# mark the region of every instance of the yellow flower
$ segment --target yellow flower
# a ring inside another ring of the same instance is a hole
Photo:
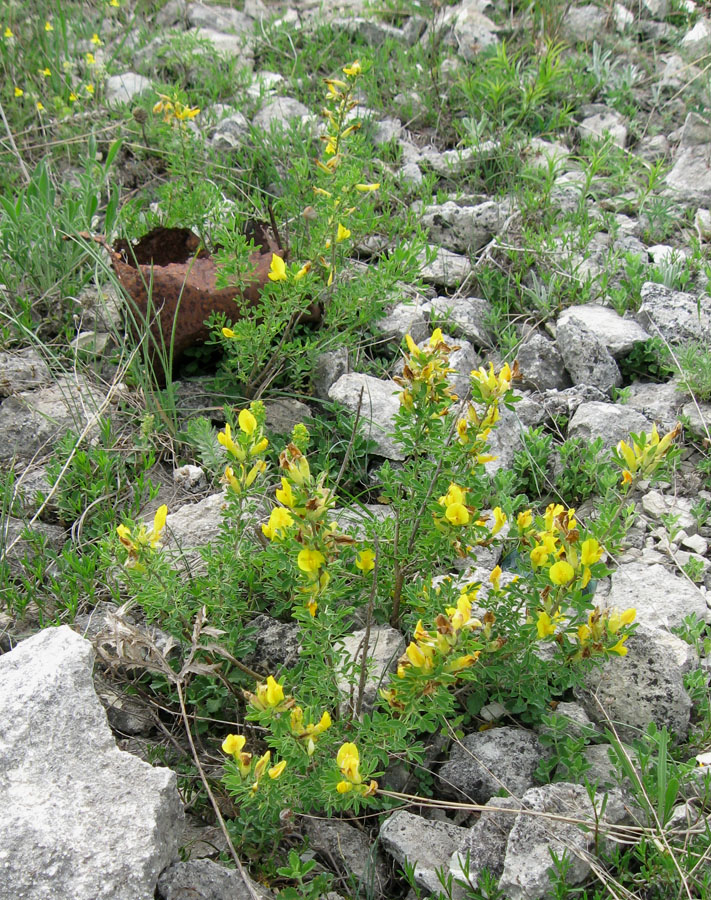
[[[351,231],[339,223],[336,238],[336,242],[339,243],[347,239],[351,236]]]
[[[254,773],[257,783],[264,774],[269,764],[271,756],[271,751],[267,750],[257,762]],[[256,788],[256,781],[254,786]]]
[[[446,507],[455,504],[464,504],[466,497],[466,491],[455,483],[450,483],[447,494],[439,498],[439,504]]]
[[[530,527],[531,527],[533,519],[532,510],[528,508],[528,510],[520,512],[517,516],[517,525],[520,530],[523,531]]]
[[[49,33],[53,31],[54,29],[50,21],[46,21],[44,27],[45,32]]]
[[[96,46],[99,47],[103,46],[103,43],[99,37],[98,33],[94,33],[91,39],[91,43]]]
[[[580,560],[582,566],[589,566],[599,561],[603,554],[603,550],[596,539],[590,538],[582,542],[580,549],[581,553]]]
[[[78,99],[77,95],[72,91],[69,95],[69,102],[76,102]]]
[[[87,65],[92,66],[96,65],[96,61],[94,56],[92,52],[88,52],[85,54],[85,58]]]
[[[359,751],[354,743],[347,742],[342,745],[338,752],[336,760],[342,774],[347,780],[353,784],[360,784],[362,780],[359,770]]]
[[[310,615],[313,619],[315,617],[318,607],[318,603],[312,598],[307,604],[307,608]]]
[[[370,184],[356,184],[355,189],[360,192],[370,192],[378,190],[380,187],[380,183],[374,183]]]
[[[120,0],[109,0],[109,5],[114,8],[119,8],[120,6]]]
[[[375,563],[375,554],[373,550],[366,548],[359,552],[355,564],[358,569],[365,574],[373,570]]]
[[[17,98],[22,97],[24,93],[23,89],[15,85],[14,90],[14,96]]]
[[[232,438],[231,427],[227,422],[224,428],[224,432],[219,432],[217,436],[218,442],[234,456],[243,463],[246,459],[246,455],[243,449],[236,444]]]
[[[490,575],[489,580],[495,590],[499,590],[500,586],[500,578],[502,574],[502,569],[498,564],[492,571]]]
[[[266,461],[260,460],[255,463],[247,474],[245,480],[245,487],[250,487],[258,476],[266,470]]]
[[[530,555],[531,562],[534,568],[542,567],[548,560],[549,554],[546,547],[542,545],[537,545],[531,550]]]
[[[570,582],[573,578],[575,573],[573,568],[566,560],[560,560],[552,565],[549,570],[549,577],[554,584],[562,586]]]
[[[14,35],[12,31],[9,26],[5,28],[4,33],[4,38],[9,39],[15,38],[14,37]]]
[[[452,525],[465,525],[469,523],[470,517],[468,510],[462,503],[458,503],[454,502],[446,507],[445,516]]]
[[[44,68],[37,71],[41,76],[47,77],[51,76],[51,70],[47,67]]]
[[[95,91],[94,86],[94,85],[89,83],[85,85],[85,90],[89,95],[93,95]]]
[[[281,489],[277,489],[275,493],[276,499],[286,507],[293,508],[295,502],[290,482],[285,477],[281,477]]]
[[[501,530],[503,526],[507,522],[507,518],[505,514],[500,507],[496,507],[493,509],[494,519],[494,526],[491,532],[492,536],[497,534]]]
[[[257,426],[257,422],[252,412],[248,409],[242,409],[238,416],[238,425],[243,432],[248,435],[252,435]]]
[[[284,700],[284,694],[283,687],[270,675],[267,679],[266,683],[261,683],[257,685],[256,694],[249,694],[248,696],[251,702],[259,709],[265,709],[278,707]]]
[[[225,338],[231,339],[236,337],[236,333],[232,329],[225,327],[222,328],[222,333]]]
[[[225,754],[236,756],[240,754],[246,742],[246,738],[240,735],[230,734],[225,739],[222,744],[222,749]]]
[[[353,789],[353,783],[346,781],[341,781],[336,785],[336,789],[338,793],[343,794],[349,792]]]
[[[148,539],[151,547],[155,548],[161,539],[161,535],[166,523],[168,509],[167,505],[162,504],[155,513],[152,531],[148,534]]]
[[[294,280],[300,280],[310,271],[312,266],[311,262],[307,262],[296,272],[294,276]]]
[[[183,121],[195,118],[200,112],[200,108],[196,107],[192,108],[186,106],[180,102],[176,102],[174,108],[175,118],[181,121]]]
[[[287,279],[286,268],[284,261],[281,257],[274,253],[271,260],[270,271],[267,275],[271,281],[283,281]]]
[[[537,631],[539,639],[543,639],[556,633],[556,625],[547,612],[543,611],[538,614],[537,623]]]
[[[268,770],[268,775],[270,779],[276,779],[280,777],[286,767],[287,763],[286,759],[280,762]]]
[[[343,70],[344,74],[350,77],[354,77],[362,73],[362,67],[359,60],[357,60],[347,66],[343,67],[342,72]]]
[[[616,609],[609,611],[606,624],[608,633],[612,634],[616,634],[622,626],[632,624],[636,617],[636,609],[630,608],[621,613]]]
[[[262,531],[265,536],[271,540],[279,539],[284,536],[283,532],[295,522],[288,510],[283,507],[275,507],[271,512],[269,522],[262,525]]]
[[[311,548],[305,548],[299,552],[297,559],[297,564],[300,570],[310,574],[316,574],[325,561],[324,555],[318,550]]]
[[[628,652],[628,648],[624,645],[627,639],[628,635],[623,635],[613,647],[607,649],[607,653],[615,653],[621,656],[625,656]]]

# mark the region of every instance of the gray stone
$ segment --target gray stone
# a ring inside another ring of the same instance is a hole
[[[568,437],[580,438],[589,442],[598,437],[602,437],[605,448],[615,447],[621,440],[629,441],[630,432],[651,432],[652,423],[639,412],[617,404],[593,401],[580,403],[568,425]]]
[[[596,334],[614,358],[618,359],[631,351],[635,343],[648,340],[650,336],[637,322],[632,319],[622,317],[610,308],[594,304],[571,307],[562,312],[557,321],[557,327],[564,323],[575,322],[581,323]]]
[[[622,116],[614,110],[610,109],[584,118],[577,130],[581,138],[591,137],[603,140],[608,134],[615,145],[624,148],[627,141],[628,131]]]
[[[686,58],[696,60],[701,56],[709,52],[711,48],[711,21],[705,18],[700,18],[686,34],[682,38],[680,44],[681,51]]]
[[[634,22],[634,14],[620,3],[614,3],[613,12],[616,30],[621,33],[624,33]]]
[[[271,900],[274,895],[261,885],[253,881],[247,874],[243,875],[236,870],[226,868],[206,858],[174,863],[162,873],[157,883],[156,896],[157,900],[252,900],[254,895],[261,900]]]
[[[229,58],[241,59],[243,68],[251,69],[253,62],[250,49],[245,44],[244,37],[220,31],[205,27],[190,28],[188,33],[198,38],[209,41],[214,52]]]
[[[378,321],[377,328],[383,338],[389,341],[395,341],[399,346],[408,333],[417,344],[429,337],[430,331],[425,313],[422,307],[403,303],[399,303],[384,318]]]
[[[574,384],[591,384],[607,394],[614,387],[622,384],[622,376],[616,362],[597,333],[576,318],[568,318],[558,322],[556,330],[556,344]]]
[[[711,435],[709,435],[709,423],[711,423],[711,404],[691,401],[685,404],[681,410],[681,416],[688,421],[688,427],[695,434],[711,439]]]
[[[431,324],[441,326],[454,336],[466,338],[479,348],[487,348],[493,346],[494,340],[493,335],[489,327],[488,322],[493,313],[491,306],[488,301],[477,297],[455,298],[440,296],[423,305],[423,310],[429,312]]]
[[[363,433],[377,445],[375,453],[391,460],[401,460],[406,458],[392,436],[394,418],[399,409],[399,386],[392,380],[381,380],[371,376],[358,373],[343,374],[331,387],[328,392],[329,399],[340,403],[354,412],[360,407],[360,420],[363,425]]]
[[[695,341],[711,341],[711,297],[676,291],[657,283],[647,282],[641,288],[642,303],[636,316],[644,328],[653,336],[661,336],[671,344],[679,344]]]
[[[399,631],[386,625],[373,625],[370,629],[368,647],[367,674],[363,696],[363,712],[373,709],[380,688],[387,688],[388,674],[396,669],[398,659],[405,650],[405,640]],[[357,699],[359,682],[366,630],[360,629],[344,637],[341,641],[343,648],[343,662],[337,677],[339,688],[348,706]]]
[[[627,388],[624,405],[641,413],[650,420],[656,422],[660,431],[667,432],[673,428],[679,416],[679,412],[684,400],[683,387],[677,382],[658,383],[635,381]]]
[[[526,160],[527,164],[537,169],[547,170],[552,166],[554,171],[559,169],[567,160],[569,154],[567,148],[562,144],[558,142],[547,141],[540,138],[532,138],[525,149],[527,153]]]
[[[380,829],[380,839],[384,848],[401,866],[407,861],[414,866],[414,877],[416,884],[425,890],[437,894],[441,889],[441,883],[437,875],[437,869],[447,869],[452,855],[466,836],[467,830],[448,822],[430,821],[401,809],[385,820]]]
[[[123,300],[112,285],[107,285],[100,288],[95,285],[88,285],[81,292],[76,299],[80,309],[78,314],[80,327],[84,329],[92,329],[103,332],[115,333],[121,326],[123,315]]]
[[[423,175],[418,165],[413,162],[411,162],[404,165],[399,171],[399,179],[404,185],[419,186],[423,181]]]
[[[24,391],[5,399],[0,406],[0,464],[8,464],[14,459],[18,462],[30,460],[34,457],[49,454],[56,446],[58,440],[70,429],[79,434],[89,425],[89,434],[94,434],[103,402],[103,396],[81,376],[74,377],[61,377],[54,385],[34,391]]]
[[[44,557],[43,547],[58,554],[61,550],[67,538],[67,534],[62,527],[37,521],[31,527],[29,540],[25,535],[28,527],[25,522],[11,516],[6,516],[0,524],[0,558],[8,563],[11,574],[15,577],[19,577],[26,571],[22,560],[27,560],[30,564],[36,557],[40,548],[40,556]]]
[[[642,508],[647,516],[658,522],[663,522],[665,516],[671,516],[675,518],[674,528],[681,529],[688,535],[697,532],[697,521],[691,510],[693,505],[692,501],[688,498],[664,495],[660,491],[650,490],[641,499]]]
[[[500,408],[500,417],[496,426],[491,432],[488,439],[489,450],[496,458],[485,464],[486,472],[491,476],[501,469],[510,468],[515,454],[523,445],[523,436],[528,429],[539,424],[544,420],[546,411],[542,405],[534,400],[525,396],[513,409]]]
[[[216,149],[229,151],[241,145],[249,134],[249,124],[245,116],[241,112],[236,112],[231,115],[221,120],[217,125],[212,133],[210,140],[211,145]]]
[[[399,139],[402,132],[402,123],[399,119],[390,117],[378,121],[374,124],[371,135],[373,144],[378,147]]]
[[[272,675],[277,669],[292,667],[298,659],[300,648],[300,629],[298,624],[283,623],[267,615],[263,614],[255,617],[250,626],[255,632],[253,639],[256,647],[243,657],[243,662],[251,668]]]
[[[247,89],[247,95],[252,99],[258,101],[267,96],[273,96],[279,86],[285,83],[284,77],[278,73],[263,70],[258,72],[254,73],[252,82]]]
[[[424,258],[420,274],[422,280],[429,284],[449,288],[456,288],[472,273],[472,265],[467,257],[452,252],[440,247],[432,247],[436,254],[432,262],[424,264]]]
[[[404,37],[401,29],[380,21],[375,18],[367,18],[356,16],[348,18],[337,18],[332,20],[332,26],[359,38],[368,46],[379,47],[387,41],[393,41],[404,42]]]
[[[669,651],[669,639],[680,640],[657,629],[641,625],[627,641],[628,654],[622,657],[614,653],[598,668],[587,675],[585,681],[586,687],[575,692],[592,721],[609,728],[611,721],[622,741],[631,742],[645,732],[651,721],[659,728],[667,726],[682,742],[688,733],[691,710],[691,702],[683,683],[684,669]]]
[[[158,12],[155,19],[157,25],[163,28],[167,28],[181,23],[185,26],[188,5],[187,0],[170,0]]]
[[[223,512],[226,507],[226,496],[224,491],[210,495],[196,503],[184,504],[167,516],[165,531],[165,550],[182,552],[198,548],[213,541],[219,534],[223,518]]]
[[[423,115],[427,112],[427,108],[423,99],[417,91],[411,90],[410,91],[400,92],[393,97],[392,102],[392,108],[399,118],[404,119],[407,127],[415,123],[421,123]]]
[[[337,380],[348,371],[349,363],[348,349],[341,347],[336,350],[324,352],[318,356],[315,362],[312,380],[313,395],[322,400],[328,399],[328,392]]]
[[[493,236],[500,230],[511,210],[510,205],[490,200],[475,206],[466,206],[452,201],[424,207],[419,218],[423,226],[428,229],[430,238],[433,242],[454,252],[468,254],[478,250],[490,241]]]
[[[197,2],[188,4],[186,12],[186,17],[190,26],[210,29],[221,32],[230,32],[247,36],[251,36],[254,25],[253,19],[246,15],[242,11],[229,7],[205,4]]]
[[[159,874],[177,855],[183,812],[174,772],[147,764],[117,748],[91,681],[94,653],[90,643],[65,626],[43,630],[0,658],[0,784],[3,800],[0,842],[1,900],[96,900],[100,898],[127,900],[152,897]]]
[[[607,21],[607,12],[600,7],[590,4],[580,6],[574,5],[568,8],[562,23],[562,31],[569,40],[585,43],[589,43],[598,38],[604,32]]]
[[[481,361],[470,341],[458,341],[458,348],[451,353],[449,359],[449,366],[455,371],[447,377],[449,384],[457,398],[463,398],[469,393],[471,381],[470,376],[471,371],[479,366]],[[452,344],[457,345],[453,340]]]
[[[94,685],[97,695],[106,712],[109,723],[113,729],[121,735],[138,735],[147,736],[155,726],[155,721],[151,714],[149,706],[141,700],[126,693],[125,689],[120,689],[99,676],[95,676]]]
[[[622,610],[632,607],[637,610],[637,621],[646,626],[668,629],[682,626],[684,617],[693,614],[703,621],[711,621],[711,614],[699,589],[687,580],[676,576],[660,565],[649,565],[633,562],[622,565],[612,574],[610,591],[604,602],[606,607]]]
[[[653,18],[661,20],[665,18],[668,14],[669,8],[669,0],[642,0],[641,9],[643,13],[647,13]]]
[[[533,811],[550,814],[559,818],[521,814],[517,817],[509,835],[503,869],[499,887],[507,900],[535,900],[550,896],[553,868],[551,852],[568,860],[569,864],[565,880],[570,884],[579,884],[589,876],[591,867],[588,860],[595,849],[596,823],[605,798],[600,794],[595,795],[596,814],[585,787],[562,782],[529,789],[522,798],[522,805]],[[618,824],[626,818],[624,806],[607,794],[607,802],[602,820]],[[566,818],[590,821],[591,827],[585,831],[576,824],[562,821]]]
[[[439,777],[445,794],[479,803],[486,803],[503,788],[517,798],[534,784],[534,772],[546,752],[534,733],[514,726],[504,726],[469,734],[453,745],[449,760],[440,768]]]
[[[459,55],[468,62],[473,62],[483,50],[498,43],[497,26],[484,14],[482,0],[463,0],[455,6],[442,8],[437,21],[437,26],[441,33],[445,45],[453,46]],[[421,39],[425,44],[432,39],[429,27]]]
[[[309,848],[317,853],[329,867],[333,867],[347,879],[356,878],[358,885],[358,893],[371,897],[376,896],[385,896],[385,891],[389,878],[389,871],[381,852],[372,844],[364,832],[342,820],[337,819],[325,820],[316,818],[304,817],[303,828],[309,840]]]
[[[487,802],[487,806],[492,807],[491,811],[483,811],[450,861],[449,871],[455,879],[468,880],[475,885],[484,868],[496,877],[500,877],[503,871],[507,841],[516,819],[516,813],[520,808],[520,800],[512,797],[496,797]]]
[[[522,376],[521,387],[539,391],[552,390],[562,390],[570,386],[570,381],[563,359],[554,343],[539,332],[531,332],[519,346],[517,352],[517,358]]]
[[[266,132],[273,129],[282,130],[292,121],[311,122],[313,118],[311,111],[303,104],[293,98],[285,97],[278,97],[267,104],[257,113],[253,120],[253,128]]]
[[[173,475],[173,480],[175,485],[188,493],[197,493],[201,492],[207,488],[207,479],[204,470],[200,467],[189,463],[174,470]]]
[[[265,429],[268,434],[290,435],[293,429],[297,424],[306,423],[312,418],[311,410],[308,405],[293,398],[281,398],[265,402]]]
[[[38,388],[51,383],[51,375],[48,365],[40,354],[32,346],[18,351],[10,351],[0,352],[0,399],[15,393]]]
[[[107,348],[112,341],[112,336],[106,333],[90,331],[82,331],[75,336],[70,342],[70,347],[80,358],[85,359],[88,357],[100,357],[106,352]]]
[[[108,77],[105,83],[105,98],[108,105],[123,103],[127,104],[146,91],[152,89],[152,83],[150,79],[132,72],[128,72]]]
[[[669,142],[665,136],[661,135],[649,135],[642,138],[635,149],[636,154],[648,162],[654,162],[667,157],[670,152]]]

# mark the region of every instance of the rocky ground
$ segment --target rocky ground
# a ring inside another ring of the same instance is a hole
[[[520,401],[493,433],[489,474],[515,470],[532,503],[559,497],[571,459],[559,450],[568,440],[609,449],[631,434],[684,426],[679,465],[667,481],[641,484],[633,499],[637,514],[594,599],[601,607],[636,608],[638,626],[624,658],[612,659],[555,708],[573,737],[585,733],[586,777],[541,784],[535,774],[551,753],[544,726],[525,727],[500,704],[480,711],[481,728],[429,744],[430,790],[441,807],[412,806],[372,820],[303,818],[287,832],[277,856],[294,847],[335,877],[332,896],[404,897],[409,888],[461,897],[533,898],[571,895],[552,892],[551,853],[569,855],[568,882],[601,885],[595,836],[555,817],[586,818],[597,808],[609,828],[639,823],[639,794],[609,758],[609,723],[629,746],[652,723],[673,735],[679,762],[702,760],[710,728],[707,698],[707,627],[711,620],[711,468],[708,464],[711,377],[708,242],[711,238],[711,125],[707,119],[711,22],[692,0],[587,5],[486,3],[368,7],[361,2],[281,5],[248,0],[238,8],[172,0],[157,10],[114,21],[97,50],[104,81],[95,123],[140,134],[142,115],[170,79],[189,92],[211,75],[206,59],[226,63],[237,82],[231,103],[224,86],[189,125],[209,160],[248,183],[255,137],[299,127],[318,137],[322,80],[351,60],[423,60],[406,86],[384,68],[373,73],[357,108],[373,166],[393,197],[392,220],[419,230],[418,275],[381,298],[377,312],[341,343],[327,332],[291,391],[287,369],[272,392],[263,384],[268,437],[274,442],[300,421],[346,445],[353,412],[361,418],[362,451],[351,465],[370,518],[389,516],[378,502],[377,467],[405,457],[393,434],[403,339],[426,342],[435,326],[458,348],[451,357],[455,391],[466,394],[471,368],[518,359]],[[123,513],[149,521],[160,503],[168,504],[167,543],[195,573],[222,520],[225,493],[185,432],[199,414],[221,428],[224,397],[212,372],[198,376],[185,362],[165,394],[131,377],[122,352],[129,346],[119,285],[81,258],[84,275],[74,297],[55,286],[51,295],[65,312],[54,318],[25,282],[36,313],[20,311],[16,223],[7,208],[0,219],[3,247],[3,345],[0,355],[0,464],[3,468],[4,580],[0,667],[1,898],[267,898],[285,885],[266,887],[236,867],[201,788],[173,697],[162,706],[140,686],[140,660],[116,660],[116,605],[125,599],[97,548]],[[154,185],[167,176],[164,160],[134,142],[122,149],[108,180],[120,182],[123,214],[115,229],[135,237],[159,222],[196,228],[195,209],[180,223]],[[299,624],[263,609],[251,622],[256,636],[249,666],[261,673],[287,671],[300,652]],[[382,213],[349,249],[349,266],[375,267],[406,243]],[[367,704],[406,646],[409,634],[382,623],[372,627]],[[698,768],[674,797],[666,828],[704,828],[705,770]],[[93,456],[82,475],[72,446],[101,448],[106,419],[120,429],[121,472]],[[150,453],[153,491],[112,492],[120,479],[136,478],[135,456]],[[275,170],[259,175],[273,198],[291,168],[287,149],[275,136]],[[135,609],[126,621],[165,650],[172,628],[150,627]],[[495,64],[485,85],[481,66],[504,46],[527,49],[511,67]],[[486,581],[502,550],[467,563],[466,577]],[[204,737],[198,753],[214,780],[222,763]],[[344,643],[345,658],[357,658],[364,632],[356,628]],[[565,68],[554,85],[536,64],[542,57]],[[12,166],[36,152],[18,131]],[[59,119],[42,125],[42,139],[66,139]],[[311,73],[297,68],[311,42],[320,47]],[[107,193],[93,218],[94,231],[108,229]],[[447,105],[469,90],[469,117]],[[595,515],[595,493],[580,502],[579,518]],[[473,813],[451,805],[464,799],[491,809]],[[357,528],[363,505],[340,511]],[[475,886],[442,886],[448,873]],[[177,428],[162,428],[160,402]],[[709,897],[707,880],[687,895]],[[475,882],[485,867],[491,894]],[[223,209],[238,202],[225,187]],[[75,164],[63,177],[82,179]]]

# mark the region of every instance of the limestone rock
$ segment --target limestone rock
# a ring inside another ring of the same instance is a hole
[[[468,734],[460,742],[453,745],[449,760],[440,769],[439,777],[446,795],[472,800],[477,803],[486,803],[503,788],[511,794],[519,797],[534,784],[533,774],[545,752],[535,733],[513,726],[504,726],[485,731]]]
[[[620,440],[629,440],[630,433],[649,432],[652,426],[651,422],[639,412],[617,404],[593,401],[580,404],[569,423],[568,430],[568,437],[574,437],[589,441],[602,436],[604,446],[610,448],[616,446]]]
[[[574,384],[591,384],[607,394],[614,387],[622,384],[622,376],[614,359],[597,333],[578,319],[569,317],[558,321],[556,332],[556,343],[568,371]]]
[[[517,358],[522,375],[522,387],[539,391],[552,390],[562,390],[570,386],[570,380],[563,359],[554,342],[547,338],[539,332],[533,332],[525,338],[518,348]]]
[[[343,374],[331,387],[328,392],[329,399],[339,402],[353,412],[357,410],[362,392],[362,403],[360,403],[360,420],[363,424],[363,433],[377,444],[376,453],[388,459],[401,460],[406,458],[392,436],[394,418],[399,408],[398,392],[401,388],[392,380],[381,380],[371,376],[358,373]]]
[[[253,120],[253,127],[261,131],[268,132],[272,129],[282,130],[292,121],[312,121],[313,117],[310,110],[303,104],[293,98],[285,97],[278,97],[267,104],[257,113]]]
[[[705,294],[698,297],[693,294],[673,290],[657,283],[647,282],[641,288],[642,303],[636,317],[652,336],[660,335],[672,344],[677,344],[695,341],[711,342],[711,297]]]
[[[248,887],[241,873],[233,869],[229,869],[207,859],[191,860],[184,862],[176,862],[163,872],[158,881],[156,895],[157,900],[252,900],[254,894],[260,900],[272,900],[274,894],[247,876],[251,891]]]
[[[482,811],[480,818],[469,831],[451,860],[449,870],[453,877],[470,881],[475,884],[479,876],[485,868],[494,876],[500,877],[503,870],[507,841],[516,819],[514,811],[520,809],[520,801],[512,797],[494,797],[485,805],[493,807],[491,811]]]
[[[152,897],[159,874],[176,857],[183,813],[173,771],[151,766],[117,748],[92,683],[93,650],[90,643],[64,626],[39,632],[0,658],[0,783],[4,806],[0,827],[0,899],[5,900],[98,900],[130,900]]]
[[[490,241],[493,236],[500,230],[510,212],[510,205],[490,200],[474,206],[468,206],[452,201],[424,207],[421,214],[421,223],[428,231],[432,241],[456,253],[471,253],[478,250]]]
[[[346,877],[354,876],[358,883],[358,892],[369,897],[375,896],[384,896],[389,874],[387,866],[380,850],[372,845],[364,832],[340,819],[326,820],[308,817],[303,819],[304,830],[309,839],[309,847],[323,858],[324,863],[331,865],[335,863],[338,870],[342,870]]]
[[[440,247],[433,247],[436,254],[433,261],[422,265],[420,276],[426,283],[447,288],[456,288],[472,273],[472,266],[468,258]]]
[[[667,629],[681,627],[684,617],[694,613],[700,620],[710,621],[711,616],[702,593],[687,579],[676,576],[659,564],[651,565],[632,562],[621,565],[612,575],[610,592],[605,600],[605,606],[624,610],[633,606],[637,611],[637,622],[648,626]]]
[[[34,348],[30,347],[16,352],[6,351],[0,353],[0,399],[15,393],[38,388],[49,384],[51,380],[50,370],[42,356]]]
[[[127,72],[122,74],[110,76],[105,83],[105,92],[106,104],[111,105],[121,103],[130,103],[134,98],[139,96],[146,91],[152,89],[152,83],[150,79],[132,72]]]
[[[639,324],[632,319],[624,318],[610,308],[593,304],[570,307],[562,312],[557,321],[557,327],[572,322],[580,323],[594,332],[614,358],[618,359],[631,351],[635,343],[648,340],[650,336]]]
[[[385,820],[380,829],[380,838],[384,849],[402,865],[407,861],[414,866],[414,880],[424,890],[437,894],[441,888],[441,883],[436,873],[436,869],[446,869],[453,854],[464,838],[467,830],[448,822],[430,821],[401,809]]]
[[[492,311],[491,305],[485,300],[477,297],[455,298],[440,296],[423,305],[423,311],[429,311],[432,324],[441,326],[448,332],[456,337],[466,337],[475,347],[482,348],[492,347],[494,341],[493,336],[488,324]]]
[[[599,668],[586,675],[586,687],[576,692],[590,718],[604,727],[609,727],[608,716],[623,741],[630,742],[640,735],[652,721],[660,728],[666,725],[675,735],[678,740],[683,740],[688,732],[692,704],[683,684],[684,669],[669,652],[668,635],[656,629],[641,625],[626,643],[629,652],[623,657],[614,654]]]
[[[405,640],[399,631],[387,625],[372,625],[370,631],[368,649],[367,674],[362,705],[365,711],[372,709],[380,689],[387,687],[388,673],[395,670],[398,659],[405,650]],[[342,641],[344,652],[344,663],[338,676],[339,688],[347,703],[350,703],[352,674],[356,672],[353,698],[357,697],[358,689],[358,681],[364,646],[365,629],[360,629],[344,637]]]
[[[591,137],[598,139],[603,139],[609,135],[613,143],[619,147],[624,148],[627,142],[628,130],[621,115],[612,109],[606,109],[583,119],[578,129],[578,133],[582,138]]]
[[[28,461],[36,455],[45,455],[53,450],[59,438],[70,429],[79,433],[89,424],[95,427],[103,398],[101,394],[83,378],[63,377],[51,386],[34,391],[23,391],[4,400],[0,406],[0,464],[6,464],[12,461]]]

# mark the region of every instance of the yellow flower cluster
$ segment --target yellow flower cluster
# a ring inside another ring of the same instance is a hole
[[[466,414],[457,421],[457,432],[459,441],[475,464],[484,464],[497,458],[486,452],[488,448],[486,443],[492,427],[498,422],[500,417],[499,408],[500,401],[505,400],[510,391],[513,381],[520,377],[518,364],[514,363],[513,370],[506,362],[497,375],[491,363],[488,371],[483,367],[472,371],[470,375],[473,403],[468,404]],[[478,410],[476,404],[483,406],[483,410]]]
[[[285,698],[283,687],[271,675],[267,677],[266,683],[258,683],[254,693],[244,691],[245,698],[258,710],[265,710],[269,709],[277,711],[281,711],[293,705],[293,698]]]
[[[225,424],[224,431],[218,432],[218,441],[239,464],[237,473],[231,465],[226,466],[222,481],[227,484],[239,495],[252,485],[258,476],[266,470],[266,462],[258,457],[265,452],[268,446],[268,440],[264,435],[259,421],[263,418],[263,405],[258,401],[251,404],[250,408],[242,409],[238,416],[239,434],[234,437],[229,423]]]
[[[587,538],[581,542],[574,509],[567,509],[560,504],[549,504],[543,517],[544,529],[535,531],[531,509],[518,514],[517,523],[523,544],[533,544],[529,557],[534,570],[547,567],[550,580],[553,585],[560,587],[571,587],[574,583],[581,588],[585,588],[591,579],[591,566],[600,561],[605,551],[594,538]]]
[[[200,108],[196,107],[191,108],[182,103],[176,96],[171,97],[167,95],[159,93],[160,100],[153,107],[153,113],[156,115],[162,115],[164,122],[169,123],[177,122],[180,126],[186,121],[195,118],[200,112]]]
[[[240,776],[245,780],[252,772],[253,754],[243,751],[247,739],[241,735],[229,734],[222,743],[222,750],[228,755],[232,755],[237,763]],[[253,770],[254,781],[251,787],[252,794],[257,792],[260,781],[266,773],[270,779],[274,780],[280,777],[286,768],[287,760],[282,760],[273,766],[269,766],[271,759],[271,751],[267,750],[257,761]]]
[[[128,551],[128,556],[126,562],[127,567],[140,569],[139,556],[142,551],[149,550],[155,550],[160,542],[166,522],[168,510],[167,505],[161,505],[155,513],[153,525],[149,532],[143,523],[134,534],[126,525],[121,524],[115,529],[121,543]]]
[[[325,486],[326,472],[314,480],[307,459],[295,443],[290,442],[279,457],[280,467],[285,473],[281,478],[281,488],[276,490],[275,497],[280,505],[273,508],[268,521],[262,525],[262,532],[270,541],[280,541],[291,535],[300,547],[295,563],[304,577],[303,590],[308,597],[307,605],[311,616],[315,615],[318,606],[316,598],[328,585],[330,578],[327,568],[329,562],[337,553],[340,545],[354,543],[352,539],[340,533],[336,522],[327,520],[335,501],[332,491]],[[369,551],[363,550],[359,558],[359,567],[363,572],[370,571],[374,563]]]
[[[359,751],[354,743],[347,742],[342,745],[338,752],[336,761],[344,780],[339,781],[336,787],[337,792],[342,794],[354,791],[364,796],[373,796],[378,788],[377,782],[373,780],[366,784],[360,772],[360,764]]]
[[[291,710],[290,719],[290,728],[292,733],[296,739],[304,743],[308,756],[312,756],[315,751],[317,737],[331,727],[332,721],[329,713],[326,710],[317,724],[311,723],[304,726],[303,715],[303,711],[301,707],[297,706]]]
[[[623,468],[622,483],[628,485],[638,478],[648,478],[652,476],[659,466],[671,447],[672,443],[681,433],[681,425],[677,424],[674,429],[666,434],[661,440],[655,424],[650,434],[643,433],[631,435],[631,446],[624,441],[620,441],[615,451],[615,458],[619,465]]]
[[[409,333],[405,336],[408,352],[404,358],[403,375],[393,378],[404,389],[400,394],[400,403],[405,409],[412,410],[427,403],[439,403],[443,407],[440,411],[443,415],[454,401],[458,399],[455,393],[450,389],[447,376],[456,371],[448,365],[450,354],[459,347],[446,345],[441,330],[436,328],[429,341],[423,348],[419,348]]]
[[[633,607],[621,612],[614,608],[601,610],[597,607],[589,613],[587,624],[580,626],[577,631],[577,635],[581,648],[579,652],[580,657],[584,658],[597,653],[613,653],[623,656],[627,654],[628,649],[625,645],[628,635],[618,636],[621,629],[632,624],[636,617],[636,611]],[[612,646],[605,646],[614,638],[619,638]]]
[[[424,628],[421,619],[417,622],[411,642],[398,662],[396,679],[405,679],[410,671],[414,669],[421,675],[436,677],[436,670],[450,677],[475,664],[481,653],[481,649],[461,654],[461,645],[476,629],[484,639],[489,640],[494,619],[490,613],[485,614],[483,621],[472,615],[472,604],[478,593],[477,587],[461,592],[456,607],[448,607],[435,618],[435,629],[430,631]],[[379,693],[394,710],[404,708],[397,682],[394,686]],[[429,691],[429,685],[421,686],[421,693]]]

